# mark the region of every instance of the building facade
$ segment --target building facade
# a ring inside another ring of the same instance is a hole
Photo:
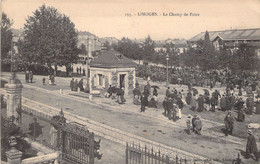
[[[257,29],[244,29],[228,30],[224,31],[217,36],[218,37],[214,38],[213,43],[215,50],[222,51],[220,50],[224,49],[228,51],[233,54],[236,50],[238,50],[240,45],[243,44],[244,44],[253,49],[258,56],[260,56],[260,28],[255,28]]]
[[[91,61],[89,65],[90,73],[89,82],[90,88],[90,92],[93,90],[107,90],[109,86],[109,85],[124,89],[125,94],[128,94],[128,92],[135,88],[135,83],[136,79],[135,72],[136,63],[122,55],[122,54],[113,50],[109,50],[108,51],[104,51],[101,55]]]
[[[78,35],[78,47],[80,47],[83,43],[86,47],[87,54],[79,54],[80,62],[85,61],[89,59],[92,59],[93,57],[92,53],[93,54],[96,51],[100,51],[101,49],[101,43],[98,37],[95,35],[85,31],[83,32],[79,32]]]
[[[260,28],[254,28],[252,29],[233,29],[221,31],[209,31],[210,40],[214,46],[216,51],[220,51],[224,49],[228,51],[232,54],[237,50],[241,44],[245,44],[251,48],[254,49],[255,53],[260,56]],[[193,37],[187,41],[190,48],[196,48],[198,47],[198,43],[200,40],[204,40],[205,35],[205,31]]]

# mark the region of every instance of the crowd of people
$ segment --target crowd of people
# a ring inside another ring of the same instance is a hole
[[[235,72],[228,69],[224,69],[218,70],[214,69],[207,71],[203,71],[198,67],[193,68],[187,67],[181,67],[175,68],[169,68],[169,72],[168,74],[170,83],[175,84],[185,85],[192,86],[210,87],[211,89],[215,86],[217,82],[222,86],[226,86],[235,87],[236,84],[240,88],[247,87],[251,87],[253,91],[256,90],[257,82],[259,79],[256,72],[243,71],[239,71]],[[167,76],[167,72],[165,67],[153,66],[138,66],[136,75],[145,79],[150,77],[152,81],[166,81]]]

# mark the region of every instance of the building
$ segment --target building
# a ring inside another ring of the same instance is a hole
[[[249,46],[254,49],[256,54],[260,56],[260,28],[255,28],[251,29],[233,29],[221,31],[209,31],[210,40],[214,46],[216,51],[220,51],[224,49],[232,53],[238,49],[241,44],[245,44]],[[188,40],[188,43],[190,47],[195,48],[198,46],[198,41],[203,40],[205,36],[205,32],[201,32],[201,33],[195,36]]]
[[[241,44],[245,44],[254,49],[256,54],[260,56],[260,28],[256,28],[254,29],[242,29],[228,30],[224,31],[214,38],[213,43],[214,46],[216,50],[220,51],[220,50],[224,49],[232,53],[237,50]]]
[[[193,48],[197,48],[198,46],[198,41],[203,40],[204,40],[205,34],[207,32],[202,32],[198,34],[187,41],[188,45],[189,45],[189,47]],[[212,41],[213,43],[213,41],[219,34],[223,32],[224,31],[208,31],[211,43]]]
[[[166,44],[172,45],[174,52],[178,54],[176,55],[180,55],[186,52],[188,48],[187,41],[184,39],[172,39],[168,38],[170,39],[165,40]]]
[[[157,40],[156,42],[155,40],[155,45],[154,50],[157,52],[165,52],[167,50],[166,46],[166,42],[163,40]]]
[[[92,59],[93,57],[93,55],[91,55],[97,51],[100,51],[101,49],[101,43],[98,37],[95,35],[89,32],[84,31],[80,31],[78,34],[78,47],[80,47],[83,43],[86,47],[87,54],[79,54],[80,60],[81,61],[85,61],[89,59]]]
[[[135,63],[131,60],[127,58],[122,54],[113,50],[109,50],[107,51],[103,51],[101,55],[91,61],[89,65],[90,75],[89,80],[90,92],[93,90],[103,90],[103,89],[107,90],[109,86],[109,85],[119,87],[124,87],[125,94],[129,94],[127,93],[132,90],[135,86],[136,77],[135,74],[135,68],[137,64]]]
[[[187,40],[181,39],[169,39],[165,40],[162,41],[160,39],[159,41],[155,41],[155,46],[154,50],[157,52],[166,52],[167,48],[166,47],[168,46],[178,55],[182,54],[187,51],[188,47],[186,41]]]

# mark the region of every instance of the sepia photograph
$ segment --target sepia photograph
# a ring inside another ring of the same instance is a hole
[[[1,102],[1,164],[204,164],[259,164],[260,150],[260,0],[254,0],[144,0],[1,0],[1,67],[0,72],[1,86],[0,90]]]

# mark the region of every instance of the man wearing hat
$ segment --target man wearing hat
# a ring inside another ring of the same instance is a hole
[[[256,140],[253,134],[253,132],[250,128],[247,132],[249,135],[247,139],[246,152],[246,156],[244,157],[248,159],[249,158],[251,153],[253,153],[255,157],[255,160],[258,161],[259,161],[258,154],[256,153],[258,153],[257,149]]]
[[[202,112],[204,109],[204,99],[200,93],[198,100],[198,107],[197,111],[200,112]]]
[[[197,118],[197,117],[196,113],[192,119],[192,131],[194,131],[195,126],[195,122]]]
[[[225,134],[227,137],[229,133],[231,136],[234,126],[234,119],[232,115],[231,116],[231,112],[228,112],[228,113],[225,118],[224,120],[226,131],[225,130]]]

